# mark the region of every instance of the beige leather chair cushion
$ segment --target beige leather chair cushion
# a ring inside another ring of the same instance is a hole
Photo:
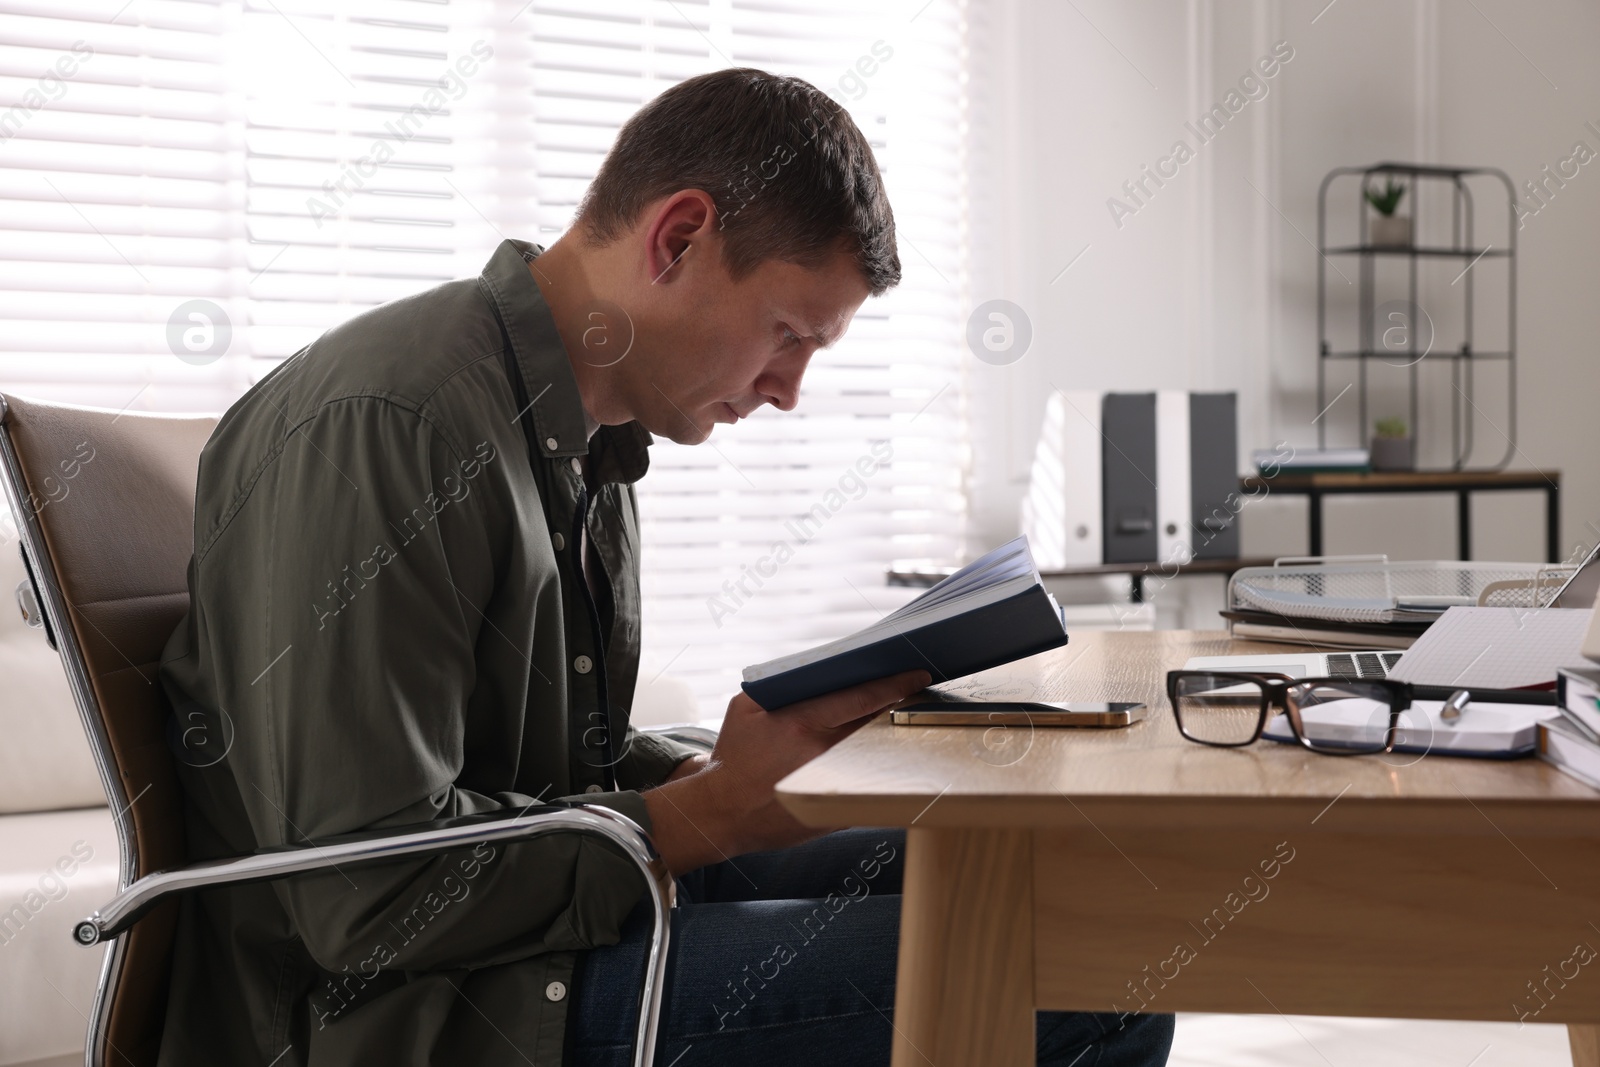
[[[37,497],[43,500],[55,492],[60,499],[42,505],[40,515],[67,599],[83,617],[76,620],[86,660],[97,680],[115,672],[155,667],[171,630],[188,606],[187,568],[192,552],[192,523],[198,458],[218,419],[211,416],[155,416],[44,404],[10,395],[10,425]]]
[[[186,570],[191,555],[194,493],[199,455],[217,420],[209,417],[156,416],[54,405],[8,396],[5,423],[33,497],[51,501],[37,508],[38,519],[66,604],[64,626],[75,637],[99,706],[122,795],[128,798],[135,858],[129,877],[177,865],[185,860],[180,792],[166,735],[168,713],[157,682],[159,656],[188,605]],[[114,1047],[120,1060],[143,1067],[156,1063],[163,1017],[176,905],[170,902],[144,918],[128,935],[121,952],[123,971],[110,994],[109,1023],[98,1037],[99,1053]]]
[[[154,416],[47,404],[9,395],[6,426],[19,454],[70,617],[70,625],[101,706],[126,799],[142,798],[131,808],[141,869],[156,869],[182,861],[184,854],[177,786],[165,735],[166,710],[156,681],[157,665],[167,639],[188,605],[186,571],[191,553],[193,504],[198,456],[218,420],[207,416]]]
[[[71,939],[72,926],[115,894],[117,874],[117,846],[109,810],[104,807],[78,811],[0,816],[0,1065],[18,1064],[75,1052],[81,1065],[86,1028],[105,948],[82,948]]]
[[[15,605],[14,591],[25,575],[14,530],[8,515],[0,523],[0,814],[92,807],[106,804],[106,797],[58,654],[47,645],[43,630],[27,627]]]

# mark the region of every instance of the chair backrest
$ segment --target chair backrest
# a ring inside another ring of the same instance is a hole
[[[159,416],[57,405],[0,394],[0,476],[16,516],[24,553],[90,741],[116,822],[121,850],[121,885],[157,870],[182,865],[186,860],[180,788],[167,738],[169,712],[156,675],[167,639],[188,609],[187,569],[191,555],[194,500],[200,451],[216,425],[216,417]],[[172,905],[152,913],[111,946],[89,1030],[92,1063],[118,1067],[154,1067],[163,1025],[176,910]]]

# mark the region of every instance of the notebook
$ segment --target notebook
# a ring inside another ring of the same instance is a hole
[[[959,570],[902,607],[864,629],[828,644],[745,668],[741,688],[762,707],[771,710],[857,684],[909,670],[927,669],[936,684],[1065,645],[1068,639],[1059,607],[1043,586],[1025,537],[1013,540]]]
[[[1439,718],[1443,702],[1415,700],[1410,708],[1402,712],[1394,751],[1404,753],[1509,758],[1533,753],[1538,743],[1538,725],[1561,717],[1554,706],[1470,702],[1452,726]],[[1388,706],[1362,697],[1332,701],[1302,710],[1302,718],[1315,735],[1335,742],[1343,732],[1348,740],[1370,736],[1375,724],[1387,724]],[[1263,736],[1274,741],[1297,742],[1284,715],[1278,714],[1263,732]]]
[[[1552,720],[1540,723],[1537,753],[1539,757],[1574,778],[1596,788],[1600,788],[1600,747],[1578,733],[1569,720]]]

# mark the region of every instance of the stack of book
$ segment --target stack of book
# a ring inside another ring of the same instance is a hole
[[[1240,570],[1230,583],[1230,606],[1220,612],[1235,638],[1346,648],[1403,650],[1408,648],[1452,607],[1476,604],[1473,596],[1353,596],[1351,591],[1372,591],[1389,585],[1386,563],[1372,565],[1371,575],[1364,574],[1359,567],[1345,566],[1325,573],[1320,565],[1296,571],[1278,567]],[[1317,593],[1294,591],[1291,587],[1298,582]]]
[[[1557,683],[1557,704],[1561,717],[1539,724],[1538,756],[1571,776],[1600,789],[1600,666],[1560,668]]]
[[[1295,616],[1245,608],[1231,608],[1220,611],[1220,615],[1230,623],[1230,634],[1235,638],[1329,647],[1339,649],[1361,649],[1404,650],[1409,648],[1441,614],[1435,612],[1385,623],[1371,622],[1351,622]]]

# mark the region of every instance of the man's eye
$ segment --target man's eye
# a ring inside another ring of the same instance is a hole
[[[787,327],[782,327],[782,343],[786,346],[799,343],[800,338],[797,334]]]

